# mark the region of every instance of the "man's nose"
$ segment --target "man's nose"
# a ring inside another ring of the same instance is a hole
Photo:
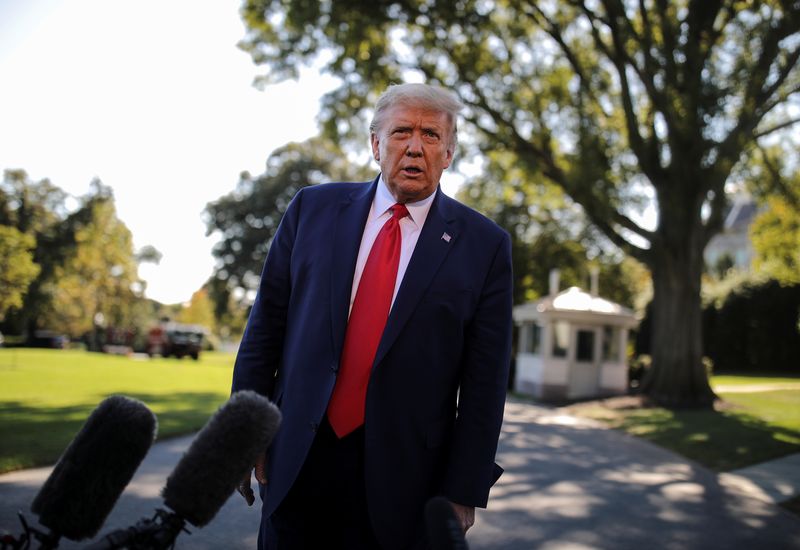
[[[421,135],[413,131],[411,136],[407,143],[406,155],[413,157],[421,156],[423,152],[423,143]]]

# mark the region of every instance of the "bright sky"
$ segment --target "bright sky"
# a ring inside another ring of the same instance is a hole
[[[164,255],[160,265],[144,264],[139,273],[147,282],[147,296],[166,303],[184,302],[211,276],[213,238],[206,238],[201,212],[206,204],[234,189],[241,171],[262,174],[268,153],[287,142],[303,140],[318,133],[315,120],[320,94],[336,85],[336,81],[307,70],[299,82],[288,82],[259,92],[251,84],[259,70],[235,44],[245,35],[238,11],[240,0],[201,2],[185,0],[123,2],[116,0],[0,0],[0,170],[22,168],[35,180],[46,178],[73,195],[85,195],[94,176],[114,189],[119,218],[131,229],[136,249],[152,244]]]

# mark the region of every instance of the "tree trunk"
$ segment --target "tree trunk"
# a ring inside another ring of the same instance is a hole
[[[684,233],[683,246],[672,242],[653,256],[652,273],[654,289],[652,315],[651,350],[652,364],[643,382],[643,393],[656,404],[672,408],[711,408],[716,397],[709,384],[708,376],[702,361],[702,314],[700,289],[702,268],[702,244]]]

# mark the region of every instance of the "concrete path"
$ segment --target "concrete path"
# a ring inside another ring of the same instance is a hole
[[[800,453],[733,471],[723,475],[734,482],[746,485],[749,484],[748,490],[756,496],[768,502],[780,503],[800,495]]]
[[[649,443],[558,412],[512,399],[507,406],[498,460],[507,470],[492,492],[488,510],[478,512],[476,524],[467,537],[472,550],[619,550],[648,548],[689,550],[770,548],[776,549],[800,548],[800,520],[774,504],[768,493],[739,472],[719,475]],[[187,437],[155,445],[101,531],[102,534],[150,515],[161,502],[159,492],[170,471],[192,439]],[[234,495],[209,526],[178,538],[177,549],[254,549],[259,512]],[[32,521],[28,507],[50,469],[35,469],[0,476],[0,528],[19,533],[16,510],[21,508]],[[83,545],[65,541],[60,548],[79,548]]]

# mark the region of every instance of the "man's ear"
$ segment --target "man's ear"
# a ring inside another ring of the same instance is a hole
[[[380,158],[379,138],[376,133],[371,133],[370,137],[373,154],[374,159],[379,162]]]
[[[451,146],[447,148],[446,153],[444,169],[447,169],[452,163],[454,157],[455,147],[456,146],[452,145]]]

